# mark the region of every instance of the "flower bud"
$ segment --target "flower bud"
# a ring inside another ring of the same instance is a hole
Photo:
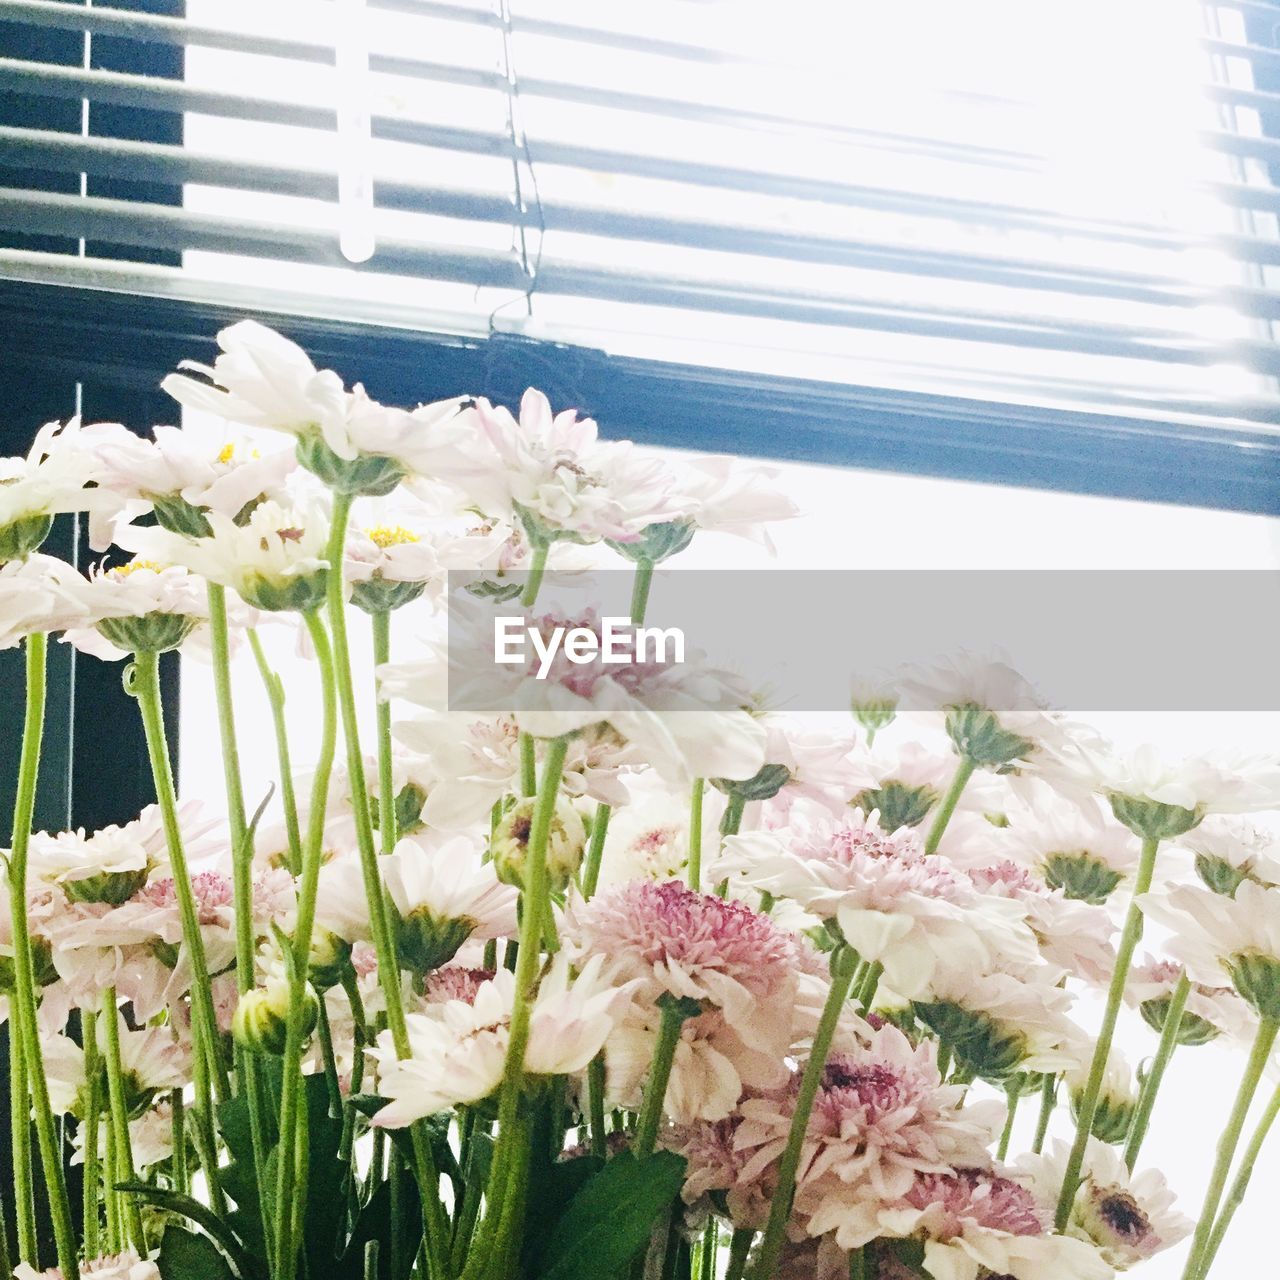
[[[252,1052],[279,1056],[285,1052],[290,1002],[289,985],[282,981],[275,981],[262,988],[256,988],[241,994],[233,1016],[232,1033],[237,1044]],[[319,1003],[314,989],[308,984],[305,989],[302,1016],[302,1031],[304,1039],[314,1030],[318,1019]]]
[[[568,797],[559,796],[551,820],[547,851],[547,869],[552,888],[559,890],[565,888],[578,870],[586,843],[586,830],[581,816]],[[491,847],[494,864],[499,878],[508,884],[519,887],[523,884],[528,846],[532,832],[534,815],[538,802],[537,797],[527,797],[519,800],[503,817],[494,834]]]
[[[1046,883],[1053,889],[1061,889],[1065,897],[1096,905],[1104,904],[1124,877],[1104,861],[1086,852],[1053,852],[1044,859],[1043,868]]]
[[[323,992],[340,984],[350,965],[352,944],[325,929],[317,929],[312,940],[309,959],[308,976],[311,984],[317,992]]]

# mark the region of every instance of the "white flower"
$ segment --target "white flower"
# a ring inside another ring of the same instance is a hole
[[[1172,1208],[1175,1199],[1162,1174],[1154,1169],[1131,1175],[1118,1152],[1094,1138],[1089,1138],[1081,1180],[1066,1228],[1067,1235],[1096,1245],[1105,1261],[1121,1271],[1134,1266],[1177,1243],[1191,1231],[1193,1223]],[[1046,1155],[1024,1155],[1017,1163],[1018,1173],[1047,1211],[1052,1211],[1064,1181],[1069,1152],[1069,1144],[1055,1141]]]
[[[79,585],[79,576],[71,566],[60,560],[40,554],[33,554],[22,560],[16,560],[0,565],[0,649],[13,648],[31,634],[61,631],[84,622],[86,611]]]
[[[1242,1041],[1250,1037],[1256,1024],[1251,1011],[1231,986],[1208,985],[1192,982],[1180,1025],[1179,1043],[1204,1044],[1222,1034]],[[1125,992],[1126,1001],[1140,1010],[1145,1020],[1157,1031],[1162,1030],[1173,991],[1183,973],[1183,966],[1172,960],[1148,959],[1132,968]]]
[[[124,565],[108,568],[100,566],[80,583],[81,597],[88,611],[88,626],[69,629],[63,638],[78,649],[106,661],[116,661],[139,649],[161,651],[177,647],[209,615],[203,582],[180,565],[163,566],[150,561],[136,559]]]
[[[764,526],[775,521],[793,518],[799,512],[794,502],[773,483],[780,473],[776,469],[743,464],[739,459],[726,456],[709,455],[682,460],[677,473],[679,500],[686,510],[686,516],[699,530],[728,533],[758,541],[772,550],[772,543]]]
[[[79,1273],[83,1280],[161,1280],[161,1273],[155,1262],[142,1259],[132,1249],[118,1255],[102,1256],[79,1265]],[[39,1273],[26,1263],[20,1263],[14,1272],[14,1280],[64,1280],[63,1272],[58,1268],[51,1268]]]
[[[379,1090],[389,1101],[372,1120],[375,1125],[397,1128],[436,1112],[487,1098],[501,1084],[509,1036],[509,1027],[514,998],[514,975],[502,969],[478,988],[473,1002],[453,999],[433,1007],[433,1014],[411,1014],[407,1019],[412,1056],[398,1060],[389,1033],[382,1033],[372,1053],[379,1063]],[[581,1072],[597,1054],[631,999],[631,987],[610,985],[602,976],[603,960],[590,961],[576,977],[571,977],[567,957],[560,955],[542,979],[533,1004],[524,1067],[529,1075],[560,1075]]]
[[[210,509],[234,519],[250,502],[277,495],[286,477],[297,465],[292,449],[276,449],[262,454],[241,436],[191,427],[155,426],[150,441],[118,424],[95,424],[82,429],[81,440],[96,455],[98,486],[117,498],[115,509],[104,507],[91,512],[91,546],[100,551],[111,545],[115,523],[130,521],[155,508],[161,524],[194,537],[202,530],[202,516]]]
[[[641,453],[629,442],[600,442],[592,419],[578,419],[573,409],[553,415],[546,396],[530,388],[522,399],[518,421],[504,408],[482,400],[477,403],[479,429],[466,445],[481,467],[464,485],[477,508],[487,515],[522,523],[532,541],[547,543],[561,538],[590,543],[605,538],[623,542],[634,540],[646,526],[680,517],[686,508],[675,491],[675,473],[658,457]]]
[[[1156,747],[1148,743],[1125,754],[1098,742],[1076,742],[1060,756],[1059,765],[1068,773],[1109,798],[1131,798],[1185,810],[1198,817],[1210,813],[1246,813],[1280,806],[1280,758],[1235,752],[1189,756],[1181,760],[1170,760]]]
[[[121,1015],[117,1012],[123,1086],[127,1110],[132,1114],[149,1105],[156,1093],[182,1087],[190,1080],[190,1052],[169,1027],[148,1028],[135,1031],[129,1029]],[[83,1049],[64,1034],[43,1038],[42,1050],[46,1065],[51,1103],[57,1112],[83,1115],[87,1084]],[[101,1101],[105,1107],[106,1094],[104,1077]]]
[[[233,589],[246,601],[265,610],[287,609],[305,611],[323,600],[329,515],[315,500],[289,508],[272,501],[259,504],[242,526],[218,512],[208,512],[210,536],[193,540],[160,528],[127,527],[117,534],[121,545],[152,560],[184,566],[214,582]]]
[[[1193,855],[1197,872],[1208,887],[1219,893],[1231,894],[1242,880],[1249,879],[1269,887],[1280,884],[1280,837],[1239,816],[1212,815],[1178,842]]]
[[[918,836],[907,827],[887,836],[870,816],[854,811],[837,827],[796,828],[783,834],[759,832],[727,838],[721,858],[711,870],[712,880],[728,876],[751,887],[794,900],[805,910],[824,919],[834,919],[846,940],[862,958],[883,964],[885,983],[897,994],[910,997],[926,991],[939,967],[982,972],[1001,962],[1026,966],[1036,959],[1035,941],[1025,922],[1025,909],[1013,900],[980,895],[967,875],[942,855],[924,855]]]
[[[48,534],[49,518],[54,514],[91,509],[104,500],[101,491],[88,487],[96,478],[96,459],[91,451],[81,446],[79,420],[73,420],[64,425],[54,421],[40,428],[26,457],[0,458],[0,560],[20,559],[36,549]]]

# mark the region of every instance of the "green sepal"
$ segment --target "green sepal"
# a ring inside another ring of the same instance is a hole
[[[407,474],[400,461],[384,455],[358,453],[354,459],[343,459],[332,450],[317,431],[298,436],[296,454],[299,464],[314,474],[334,492],[354,496],[384,496],[396,488]]]
[[[178,648],[199,623],[199,619],[187,615],[166,613],[156,611],[137,617],[104,618],[97,623],[97,629],[111,644],[127,653],[164,653]]]
[[[752,778],[737,780],[720,778],[712,780],[712,784],[724,794],[735,797],[747,802],[772,798],[791,778],[791,770],[782,764],[765,764]]]
[[[326,600],[328,569],[319,569],[309,573],[296,575],[282,579],[269,579],[257,573],[245,579],[237,586],[238,593],[250,604],[265,611],[309,613],[322,607]]]
[[[1143,797],[1113,792],[1108,796],[1115,818],[1140,838],[1161,840],[1175,838],[1195,828],[1204,816],[1203,810],[1162,803]]]
[[[0,528],[0,564],[23,559],[40,548],[52,530],[53,517],[45,513],[21,517]]]
[[[206,538],[212,536],[213,531],[206,514],[208,509],[195,506],[177,493],[165,494],[143,494],[145,498],[151,501],[157,524],[164,529],[192,539]]]
[[[969,702],[946,708],[945,727],[957,753],[979,767],[998,770],[1032,754],[1036,748],[1034,742],[1004,728],[995,712],[976,703]]]
[[[376,575],[371,578],[351,584],[351,603],[366,613],[372,615],[392,612],[419,599],[425,591],[426,582],[394,581]]]
[[[1205,1018],[1184,1009],[1178,1028],[1177,1043],[1181,1046],[1201,1046],[1219,1038],[1220,1030]],[[1145,1022],[1158,1034],[1162,1034],[1171,1000],[1170,996],[1160,996],[1143,1001],[1138,1008]]]
[[[923,821],[939,798],[937,792],[928,786],[913,787],[896,780],[888,780],[881,787],[863,789],[849,803],[869,815],[873,812],[879,813],[879,825],[888,834],[904,827],[916,827]]]
[[[649,524],[635,541],[627,543],[605,538],[607,545],[622,556],[636,563],[647,561],[655,565],[684,550],[690,545],[697,530],[696,524],[692,519]]]
[[[1062,889],[1065,897],[1096,905],[1104,904],[1121,882],[1123,876],[1100,859],[1084,851],[1070,853],[1061,852],[1048,855],[1042,864],[1045,881],[1051,889]]]

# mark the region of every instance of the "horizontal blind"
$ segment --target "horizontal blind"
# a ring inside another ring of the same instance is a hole
[[[1280,8],[1259,0],[1161,0],[971,3],[685,0],[621,7],[575,0],[271,0],[116,1],[0,0],[0,58],[0,132],[0,236],[1,274],[474,333],[492,325],[638,355],[861,384],[1196,421],[1280,425],[1280,191]],[[111,127],[119,110],[169,124],[153,131]]]

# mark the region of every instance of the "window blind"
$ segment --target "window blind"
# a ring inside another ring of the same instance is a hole
[[[641,356],[830,381],[1207,424],[1280,426],[1280,192],[1280,8],[1261,0],[971,4],[740,0],[665,0],[642,6],[605,6],[574,0],[185,0],[0,0],[0,237],[0,276],[467,333],[499,328]]]

